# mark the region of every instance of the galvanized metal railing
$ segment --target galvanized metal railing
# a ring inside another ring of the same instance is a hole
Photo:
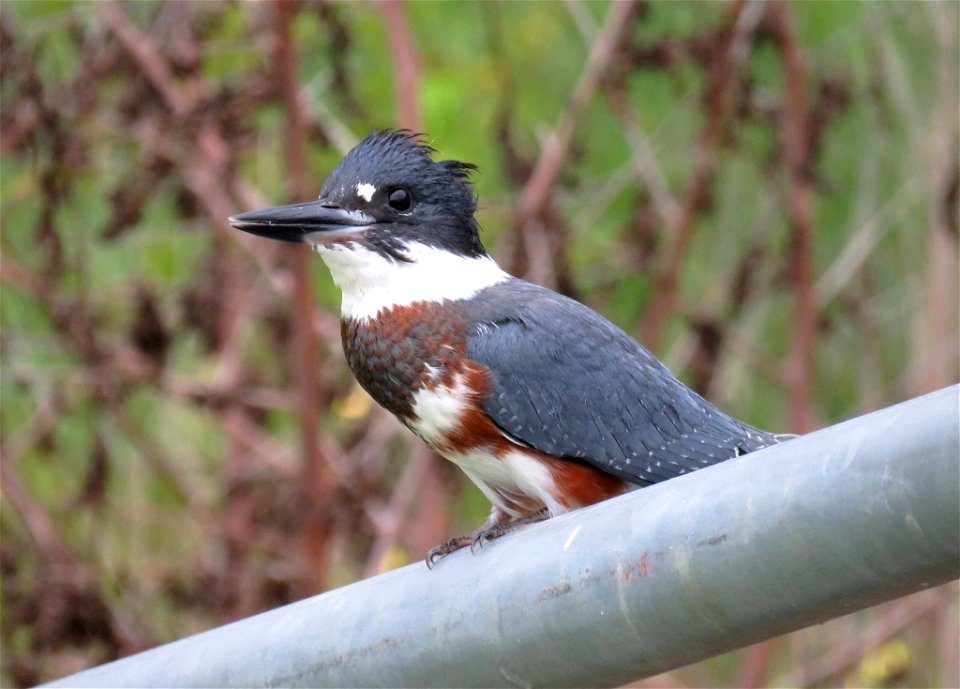
[[[956,386],[764,450],[533,526],[494,542],[475,555],[463,550],[443,560],[432,572],[419,563],[59,680],[50,687],[137,687],[612,686],[654,674],[960,577],[960,413]]]

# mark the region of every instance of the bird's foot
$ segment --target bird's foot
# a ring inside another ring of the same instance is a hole
[[[530,524],[545,520],[550,516],[547,507],[536,512],[512,521],[490,519],[481,528],[469,535],[454,537],[428,551],[426,561],[428,568],[432,569],[439,560],[455,551],[468,546],[473,554],[493,540]]]
[[[426,559],[426,564],[428,569],[432,569],[440,559],[460,549],[470,545],[472,550],[472,543],[475,535],[470,535],[456,536],[432,548],[427,552]]]
[[[549,517],[549,512],[547,508],[544,508],[534,513],[512,521],[508,521],[497,523],[491,526],[486,525],[472,534],[470,545],[471,552],[475,554],[478,548],[482,549],[486,545],[493,540],[530,524],[545,520]]]

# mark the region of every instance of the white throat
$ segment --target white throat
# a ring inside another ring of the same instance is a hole
[[[474,258],[457,255],[438,248],[416,242],[405,245],[404,252],[411,262],[395,261],[356,243],[324,245],[315,245],[316,250],[329,268],[334,281],[342,291],[341,313],[344,318],[362,320],[374,317],[382,310],[423,301],[437,302],[470,298],[483,289],[506,280],[510,277],[488,255]]]

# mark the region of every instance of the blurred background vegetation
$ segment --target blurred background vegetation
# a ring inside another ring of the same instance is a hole
[[[397,125],[427,132],[440,157],[476,162],[483,240],[505,268],[581,299],[639,338],[685,380],[729,412],[770,430],[805,432],[957,382],[958,3],[819,2],[283,3],[184,2],[102,3],[5,0],[0,7],[2,278],[2,675],[3,686],[32,685],[416,560],[428,547],[483,520],[489,506],[457,471],[427,451],[355,385],[339,351],[338,294],[322,265],[307,253],[232,231],[225,217],[244,210],[313,197],[344,152],[369,131]],[[957,588],[955,583],[642,682],[637,686],[958,686]]]

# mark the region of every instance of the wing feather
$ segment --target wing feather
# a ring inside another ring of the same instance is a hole
[[[639,484],[654,483],[779,442],[778,436],[763,432],[728,416],[681,383],[660,362],[630,336],[588,308],[551,291],[517,279],[489,288],[469,302],[468,314],[473,324],[467,344],[467,356],[488,368],[493,374],[494,388],[484,408],[504,433],[547,454],[586,462]]]

